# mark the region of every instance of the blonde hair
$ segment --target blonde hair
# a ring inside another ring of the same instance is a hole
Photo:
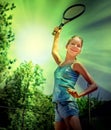
[[[83,39],[79,36],[75,35],[71,37],[68,41],[66,45],[67,48],[67,46],[70,42],[70,41],[76,37],[77,37],[81,40],[81,44],[83,47]]]

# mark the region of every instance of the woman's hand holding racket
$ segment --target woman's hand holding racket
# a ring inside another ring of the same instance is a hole
[[[58,27],[55,27],[53,33],[53,35],[58,36],[59,36],[60,32],[61,32],[62,28]]]

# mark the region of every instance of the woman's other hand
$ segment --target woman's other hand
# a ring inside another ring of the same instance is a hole
[[[68,88],[67,90],[69,94],[70,94],[75,98],[80,98],[80,97],[77,92],[78,91],[73,90],[75,89]]]

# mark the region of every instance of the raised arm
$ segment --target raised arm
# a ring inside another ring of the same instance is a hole
[[[61,63],[61,60],[58,50],[59,52],[58,47],[58,43],[61,30],[59,27],[57,27],[54,29],[55,35],[54,33],[54,38],[52,48],[52,55],[55,61],[58,65]]]

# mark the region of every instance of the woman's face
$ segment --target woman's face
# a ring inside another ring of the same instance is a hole
[[[70,54],[72,56],[76,56],[81,52],[82,46],[82,42],[80,38],[78,37],[73,37],[75,38],[71,39],[67,46],[66,46],[68,54]]]

